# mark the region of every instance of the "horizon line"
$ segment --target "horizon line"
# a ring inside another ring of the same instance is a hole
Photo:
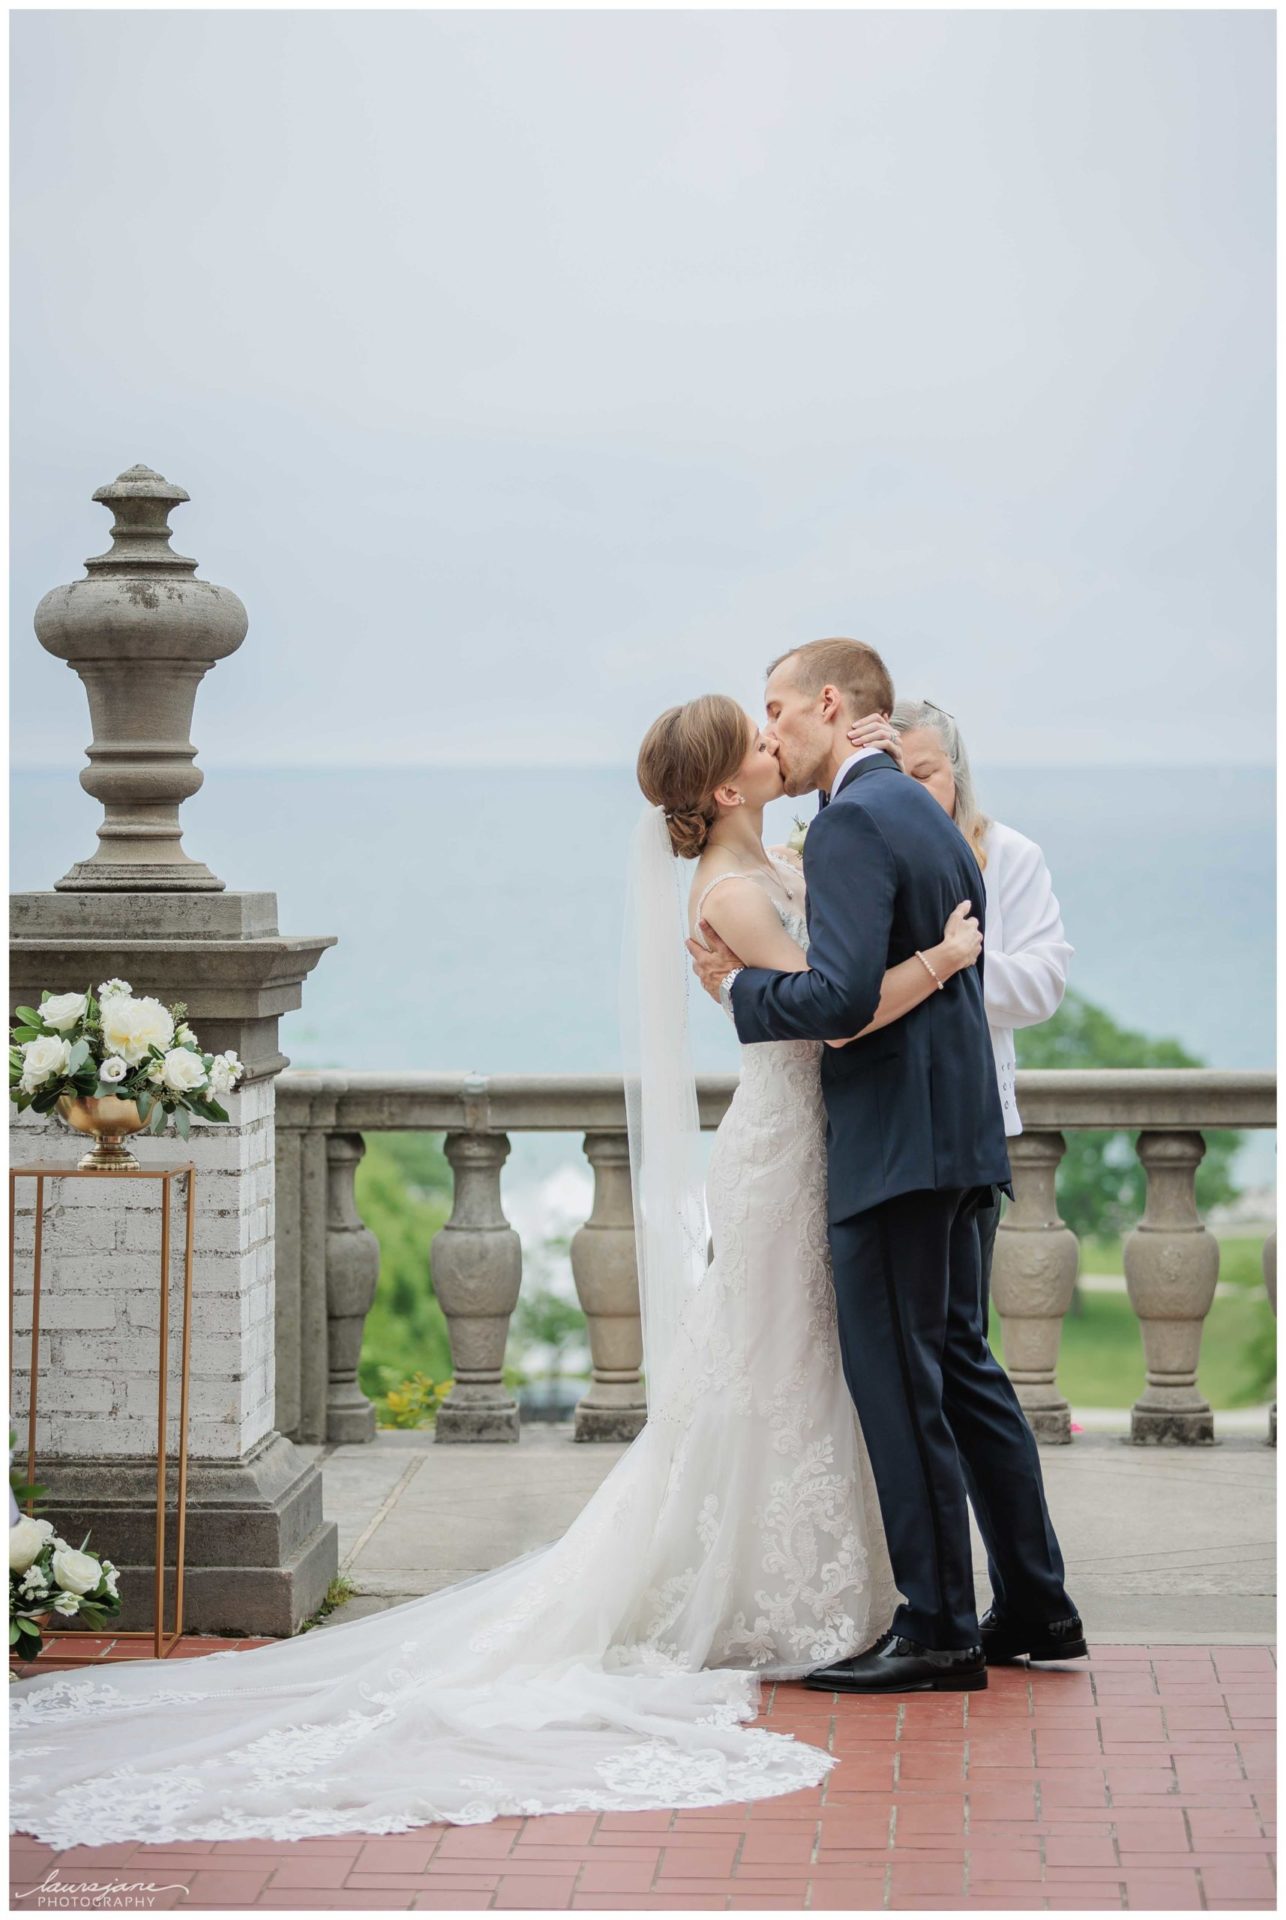
[[[429,759],[398,761],[271,761],[221,762],[203,769],[207,776],[247,772],[370,772],[393,773],[410,771],[497,772],[565,772],[634,773],[632,762],[599,760],[521,761],[504,755],[495,759]],[[1276,773],[1276,761],[1194,760],[1187,755],[1177,760],[1159,761],[1120,760],[986,761],[986,770],[1002,772],[1097,771],[1171,772],[1185,769]],[[67,763],[18,763],[10,760],[10,774],[67,774]]]

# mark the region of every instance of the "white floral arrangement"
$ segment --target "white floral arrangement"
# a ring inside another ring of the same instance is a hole
[[[785,844],[788,850],[798,856],[802,857],[804,850],[804,844],[810,823],[795,815],[793,830],[787,838]]]
[[[79,1549],[72,1549],[47,1519],[24,1514],[9,1528],[10,1600],[10,1648],[21,1658],[36,1658],[43,1644],[42,1621],[54,1615],[61,1626],[75,1621],[86,1630],[96,1630],[121,1612],[117,1570],[111,1561],[84,1550],[88,1534]]]
[[[96,993],[42,993],[40,1008],[18,1007],[10,1052],[10,1097],[20,1112],[29,1107],[42,1114],[53,1110],[61,1098],[114,1098],[136,1102],[147,1132],[159,1135],[172,1115],[182,1138],[189,1138],[191,1116],[218,1123],[230,1119],[219,1099],[234,1090],[245,1069],[232,1049],[218,1056],[205,1052],[185,1018],[187,1005],[179,1001],[167,1007],[155,998],[135,995],[128,981],[114,978],[100,984]]]

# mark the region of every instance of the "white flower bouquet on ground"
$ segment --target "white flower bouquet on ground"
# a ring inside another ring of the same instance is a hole
[[[40,1007],[18,1007],[10,1053],[10,1097],[20,1112],[29,1107],[42,1115],[61,1106],[65,1118],[76,1104],[109,1100],[136,1104],[139,1125],[158,1135],[171,1115],[182,1138],[189,1137],[191,1116],[218,1123],[230,1119],[219,1099],[234,1089],[245,1068],[232,1050],[218,1056],[203,1052],[180,1001],[167,1007],[153,997],[136,996],[128,982],[115,978],[100,984],[97,993],[42,993]]]
[[[9,1528],[10,1590],[10,1649],[23,1659],[35,1659],[44,1644],[43,1628],[52,1622],[64,1627],[74,1622],[85,1630],[96,1631],[121,1612],[117,1570],[111,1561],[84,1550],[87,1533],[80,1549],[72,1549],[45,1518],[23,1515]]]

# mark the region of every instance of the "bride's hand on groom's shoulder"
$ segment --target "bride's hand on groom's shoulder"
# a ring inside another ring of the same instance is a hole
[[[976,964],[984,945],[980,923],[974,914],[971,900],[965,899],[954,909],[945,926],[941,951],[948,972],[952,973],[963,970]]]
[[[882,714],[874,714],[863,717],[848,730],[847,738],[853,749],[871,747],[887,753],[894,759],[900,771],[905,771],[900,737],[893,727],[889,716]]]

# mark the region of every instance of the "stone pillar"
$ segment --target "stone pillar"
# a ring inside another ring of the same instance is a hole
[[[97,496],[116,510],[112,550],[87,563],[88,579],[46,595],[37,616],[39,639],[80,673],[89,694],[95,737],[84,782],[106,805],[98,853],[75,866],[52,891],[17,896],[11,903],[11,1006],[122,975],[138,993],[187,1003],[189,1020],[207,1049],[235,1048],[247,1066],[224,1126],[193,1120],[190,1138],[141,1136],[134,1150],[146,1165],[191,1160],[198,1166],[185,1626],[194,1631],[287,1634],[316,1608],[337,1568],[337,1529],[322,1517],[320,1471],[274,1427],[274,1079],[285,1062],[276,1038],[280,1015],[300,1005],[302,983],[333,937],[284,938],[277,929],[275,895],[234,893],[180,847],[178,805],[199,783],[188,738],[195,687],[210,665],[236,650],[247,627],[237,596],[193,577],[195,563],[169,553],[168,513],[186,494],[146,468],[134,468]],[[50,1514],[70,1539],[85,1533],[122,1568],[123,1629],[151,1625],[155,1508],[156,1333],[159,1309],[159,1193],[144,1183],[77,1180],[48,1185],[37,1475],[51,1490]],[[26,1112],[10,1128],[13,1161],[77,1164],[81,1143],[57,1119]],[[15,1404],[26,1405],[24,1327],[30,1328],[34,1182],[19,1183]],[[183,1235],[175,1232],[170,1276],[171,1380],[178,1382]],[[177,1440],[177,1383],[168,1400]]]
[[[431,1256],[432,1286],[447,1318],[455,1383],[436,1415],[435,1440],[442,1442],[518,1441],[518,1408],[503,1383],[503,1367],[509,1323],[520,1293],[522,1244],[504,1217],[499,1178],[511,1147],[506,1134],[460,1133],[448,1133],[443,1149],[454,1172],[453,1210],[445,1226],[433,1238]]]
[[[315,1445],[327,1441],[327,1412],[330,1372],[327,1291],[328,1172],[327,1131],[316,1119],[313,1100],[282,1099],[279,1092],[276,1121],[276,1303],[275,1346],[277,1389],[277,1428],[294,1440]]]
[[[1277,1237],[1275,1229],[1266,1237],[1261,1256],[1266,1289],[1274,1315],[1276,1315],[1276,1243]],[[1268,1445],[1276,1446],[1276,1401],[1274,1400],[1269,1416]]]
[[[369,1441],[375,1434],[375,1412],[357,1382],[365,1319],[375,1294],[379,1273],[380,1256],[377,1238],[362,1222],[356,1208],[354,1183],[357,1167],[366,1149],[361,1134],[335,1133],[327,1136],[328,1194],[326,1254],[329,1372],[327,1419],[327,1440],[338,1443]]]
[[[571,1239],[571,1262],[578,1297],[587,1320],[593,1369],[592,1386],[575,1411],[575,1438],[579,1441],[632,1441],[646,1421],[646,1402],[641,1379],[642,1339],[633,1222],[628,1140],[625,1133],[593,1132],[585,1134],[585,1153],[595,1173],[594,1203],[590,1217]]]
[[[1206,1151],[1203,1137],[1196,1131],[1143,1131],[1136,1148],[1147,1175],[1146,1211],[1124,1243],[1124,1262],[1128,1293],[1140,1320],[1148,1383],[1131,1412],[1131,1439],[1137,1444],[1212,1444],[1214,1439],[1213,1413],[1196,1385],[1202,1328],[1215,1294],[1219,1263],[1219,1245],[1200,1220],[1195,1199],[1195,1172]]]
[[[1062,1132],[1030,1129],[1008,1141],[1015,1197],[1000,1222],[994,1250],[991,1299],[1002,1324],[1006,1368],[1032,1430],[1040,1441],[1062,1445],[1071,1442],[1070,1411],[1055,1382],[1063,1319],[1072,1301],[1079,1265],[1077,1236],[1060,1220],[1056,1199],[1056,1173],[1067,1146]]]

